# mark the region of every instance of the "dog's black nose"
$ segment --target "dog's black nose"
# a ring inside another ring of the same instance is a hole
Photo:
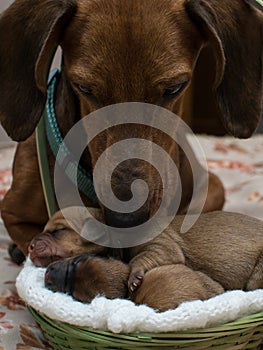
[[[125,228],[134,227],[144,223],[145,222],[149,219],[149,212],[145,210],[139,211],[137,211],[133,213],[118,213],[105,208],[104,211],[104,216],[106,224],[112,227],[123,228]]]

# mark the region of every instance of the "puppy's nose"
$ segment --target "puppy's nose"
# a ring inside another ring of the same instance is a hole
[[[65,292],[65,288],[67,275],[67,265],[59,261],[58,261],[49,265],[45,273],[44,282],[45,280],[45,287],[53,291],[61,292]]]
[[[36,243],[31,243],[28,248],[29,255],[33,250],[34,252],[35,244]]]
[[[113,227],[121,228],[125,228],[134,227],[144,223],[145,222],[149,219],[149,212],[145,210],[139,211],[132,213],[119,213],[112,211],[109,209],[105,208],[104,212],[104,216],[106,224]]]
[[[28,247],[28,253],[30,258],[34,263],[35,258],[36,260],[37,254],[36,249],[36,245],[34,240],[33,239]]]

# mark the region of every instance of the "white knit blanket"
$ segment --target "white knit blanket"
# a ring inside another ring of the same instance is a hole
[[[144,305],[136,306],[133,302],[122,299],[109,300],[101,296],[95,298],[91,304],[85,304],[75,301],[69,296],[62,293],[55,293],[44,288],[44,277],[45,269],[35,267],[30,260],[27,260],[17,279],[16,284],[18,292],[21,298],[36,310],[46,315],[52,319],[69,323],[75,325],[107,330],[116,333],[149,332],[164,332],[185,330],[193,328],[203,328],[235,320],[245,315],[263,311],[263,289],[250,292],[236,291],[230,291],[205,301],[199,301],[186,302],[180,305],[177,309],[159,313],[153,309]]]

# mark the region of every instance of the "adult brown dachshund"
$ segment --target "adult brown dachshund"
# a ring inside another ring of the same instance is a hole
[[[89,303],[98,295],[102,295],[109,299],[120,298],[128,298],[138,304],[145,304],[159,311],[165,311],[169,309],[175,309],[181,302],[196,300],[205,300],[224,292],[223,287],[218,283],[214,281],[202,272],[194,271],[182,264],[160,266],[153,269],[145,274],[144,280],[140,288],[133,293],[129,293],[127,286],[127,282],[130,270],[129,266],[118,260],[84,255],[73,258],[59,260],[49,265],[45,274],[45,286],[52,291],[67,293],[77,300],[82,302]]]
[[[48,219],[40,178],[36,152],[34,131],[43,112],[47,95],[47,78],[52,58],[59,44],[63,54],[62,69],[56,90],[55,109],[57,121],[63,138],[76,122],[89,113],[101,107],[122,102],[145,102],[161,106],[182,117],[189,106],[186,93],[195,75],[195,65],[204,46],[210,45],[215,56],[216,72],[214,79],[214,98],[227,130],[236,136],[249,137],[255,129],[261,114],[262,102],[262,16],[245,0],[135,0],[131,1],[109,0],[17,0],[0,16],[0,121],[10,136],[15,140],[20,141],[15,158],[12,187],[3,201],[1,209],[4,222],[11,237],[21,250],[26,253],[32,238],[41,232]],[[192,197],[193,183],[190,165],[180,147],[163,133],[143,127],[125,125],[104,133],[90,142],[82,160],[82,166],[91,173],[100,154],[116,141],[132,137],[148,139],[162,147],[173,159],[180,173],[182,184],[182,196],[179,213],[185,213]],[[114,193],[121,201],[131,198],[130,185],[136,178],[145,179],[149,187],[149,197],[140,210],[130,214],[122,214],[106,209],[99,203],[107,224],[119,227],[130,227],[144,222],[157,210],[162,194],[162,180],[149,164],[135,160],[128,160],[116,169],[111,180]],[[203,211],[221,210],[224,200],[224,192],[221,182],[210,173],[208,195]],[[50,170],[53,175],[55,158],[48,148]],[[85,206],[96,206],[91,199],[83,196]]]
[[[170,227],[150,242],[130,249],[130,259],[129,263],[130,273],[128,284],[129,291],[133,292],[141,285],[146,273],[157,267],[165,265],[184,264],[191,269],[202,272],[220,284],[226,290],[238,289],[251,290],[263,287],[263,221],[242,214],[219,211],[201,214],[194,226],[186,233],[180,234],[180,229],[184,216],[179,215],[175,217]],[[36,266],[47,266],[54,261],[85,254],[106,255],[113,255],[107,249],[87,241],[79,235],[80,227],[84,226],[85,220],[94,220],[91,216],[87,218],[86,209],[81,208],[70,208],[64,209],[71,213],[71,219],[67,222],[61,212],[57,212],[46,226],[44,233],[34,238],[29,248],[29,255]],[[99,218],[99,210],[94,209],[92,215]]]

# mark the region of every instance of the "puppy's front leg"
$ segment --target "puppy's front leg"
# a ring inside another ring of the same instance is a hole
[[[134,292],[141,284],[145,273],[154,268],[159,266],[177,264],[185,264],[185,258],[180,246],[173,237],[178,234],[172,231],[168,228],[163,232],[155,238],[149,242],[139,246],[130,249],[130,254],[132,258],[129,263],[131,270],[128,282],[128,287],[130,292]],[[177,240],[180,240],[179,235]]]

